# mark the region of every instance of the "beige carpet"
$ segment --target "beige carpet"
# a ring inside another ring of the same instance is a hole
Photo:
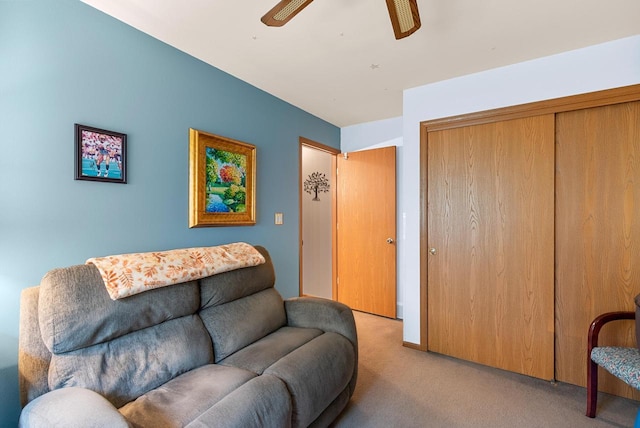
[[[563,383],[552,383],[436,354],[418,351],[402,346],[402,322],[362,313],[355,313],[358,330],[360,355],[358,383],[352,401],[334,424],[336,428],[355,427],[559,427],[632,427],[640,404],[635,401],[600,393],[597,419],[591,419],[584,415],[586,407],[586,389]]]

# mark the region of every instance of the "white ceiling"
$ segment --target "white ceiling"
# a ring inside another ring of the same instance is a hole
[[[283,27],[266,27],[259,19],[279,0],[82,0],[88,4],[142,31],[339,127],[394,117],[402,116],[402,90],[417,86],[634,35],[640,34],[640,0],[418,0],[422,26],[416,33],[402,40],[395,40],[384,0],[316,0]]]

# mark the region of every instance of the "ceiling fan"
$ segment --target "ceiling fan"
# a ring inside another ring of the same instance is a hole
[[[386,0],[387,5],[396,40],[410,35],[420,28],[421,25],[418,11],[417,0]],[[283,0],[279,2],[261,18],[261,21],[268,26],[282,26],[290,20],[303,9],[310,4],[313,0]]]

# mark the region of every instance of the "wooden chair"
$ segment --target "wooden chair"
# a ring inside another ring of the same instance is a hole
[[[602,327],[609,322],[619,320],[635,320],[635,312],[609,312],[596,317],[590,326],[588,338],[587,369],[587,410],[586,415],[592,419],[596,414],[598,383],[598,366],[602,367],[615,376],[635,388],[640,390],[640,350],[636,347],[622,347],[598,346],[598,335]]]

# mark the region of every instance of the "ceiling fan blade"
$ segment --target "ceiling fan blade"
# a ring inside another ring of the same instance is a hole
[[[387,5],[396,40],[409,36],[420,28],[421,24],[417,4],[417,0],[386,0]]]
[[[261,18],[261,20],[265,25],[278,27],[284,25],[298,13],[312,2],[314,0],[282,0]]]

